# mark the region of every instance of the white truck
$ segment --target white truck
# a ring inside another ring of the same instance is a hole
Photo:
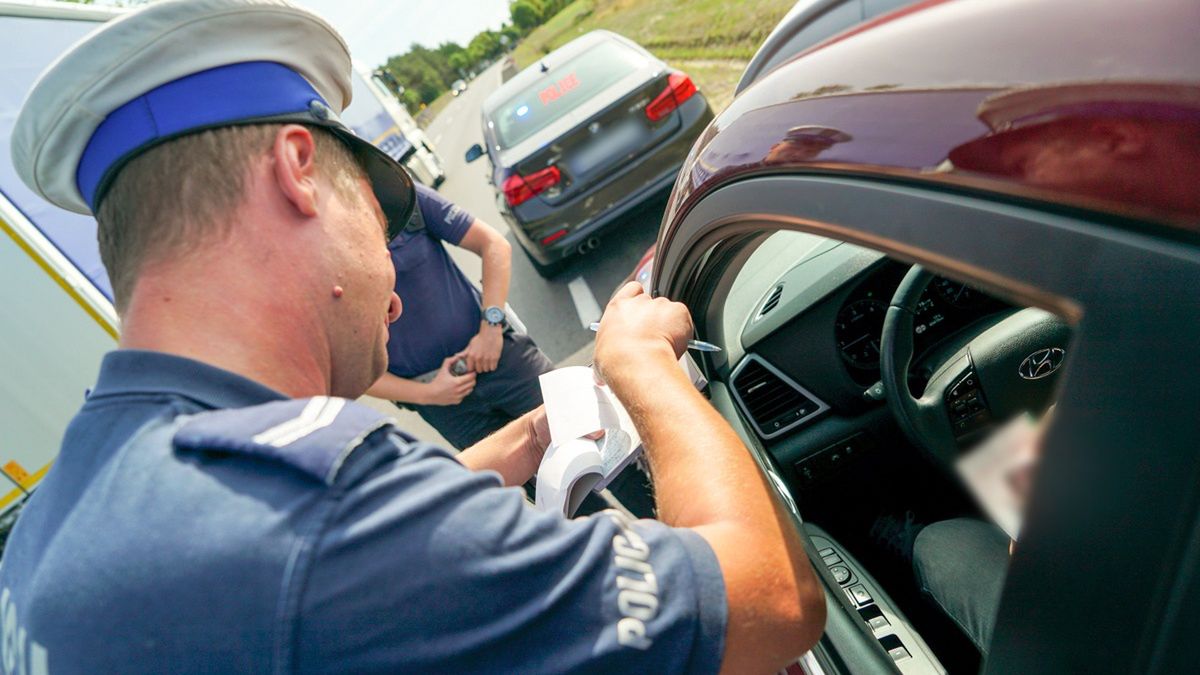
[[[0,76],[0,304],[3,314],[0,335],[0,483],[0,512],[9,512],[42,478],[58,451],[65,426],[82,403],[87,389],[94,383],[102,355],[115,347],[120,325],[111,303],[111,289],[100,262],[93,220],[49,205],[28,189],[17,176],[10,159],[12,127],[23,99],[39,73],[72,43],[96,27],[98,22],[117,16],[115,11],[78,6],[27,5],[0,1],[0,44],[5,44],[5,65]]]
[[[342,119],[362,137],[382,148],[403,164],[414,178],[423,184],[436,188],[445,180],[445,170],[433,144],[406,109],[395,97],[386,86],[374,77],[372,71],[355,61],[353,79],[353,97],[351,106],[343,113]]]
[[[0,306],[3,318],[0,327],[0,521],[12,521],[13,508],[37,485],[57,454],[66,425],[83,402],[86,391],[94,383],[103,354],[116,346],[120,323],[111,303],[112,291],[99,257],[94,219],[53,207],[28,189],[17,176],[10,159],[12,127],[22,102],[40,72],[70,45],[105,21],[121,15],[119,10],[46,2],[20,3],[0,1],[0,43],[5,46],[4,66],[0,70]],[[428,140],[396,99],[361,67],[355,67],[353,101],[342,117],[360,136],[372,140],[403,162],[418,180],[434,186],[444,178],[444,171]],[[6,533],[0,522],[0,543]]]

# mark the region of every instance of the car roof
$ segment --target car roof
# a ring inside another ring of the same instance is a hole
[[[700,138],[669,208],[674,211],[711,187],[748,174],[798,170],[854,173],[957,186],[1198,228],[1200,209],[1193,197],[1165,195],[1172,171],[1161,165],[1163,191],[1105,190],[1042,182],[1004,167],[1004,155],[1024,135],[1075,119],[1116,120],[1147,136],[1166,120],[1185,130],[1200,130],[1200,41],[1195,39],[1195,26],[1200,25],[1200,5],[1190,0],[1165,0],[1151,7],[1115,0],[1064,0],[1054,3],[930,1],[849,30],[766,74],[736,98]],[[1131,170],[1123,184],[1130,185],[1141,178]]]
[[[798,34],[832,9],[845,4],[858,4],[861,0],[799,0],[779,22],[756,52],[744,71],[735,89],[735,95],[742,91],[771,69],[802,51],[803,46],[795,42]]]
[[[510,98],[539,80],[543,76],[542,63],[551,68],[558,63],[568,60],[591,49],[597,45],[606,42],[618,42],[632,48],[648,60],[656,60],[651,54],[633,42],[615,33],[603,29],[592,31],[565,44],[524,69],[504,83],[485,99],[482,110],[485,116],[489,115]]]

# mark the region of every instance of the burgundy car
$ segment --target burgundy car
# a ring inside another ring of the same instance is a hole
[[[760,73],[704,131],[681,171],[660,230],[648,288],[690,306],[699,338],[724,347],[702,358],[712,404],[734,425],[810,544],[809,554],[827,589],[829,618],[821,643],[795,667],[807,673],[1067,672],[1196,672],[1193,645],[1200,608],[1200,394],[1193,385],[1200,371],[1200,4],[1192,0],[1134,2],[1111,0],[929,0],[862,23]],[[962,479],[979,447],[1026,415],[1036,419],[1039,449],[1022,481],[1005,472],[1000,487],[1020,500],[1002,504]],[[986,547],[931,538],[949,522],[993,532]]]

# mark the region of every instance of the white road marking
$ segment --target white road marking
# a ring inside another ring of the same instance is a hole
[[[435,145],[440,145],[442,138],[442,134],[441,136],[440,134],[435,136],[433,140]]]
[[[587,283],[583,277],[577,277],[568,282],[568,289],[572,298],[576,311],[582,327],[587,329],[591,323],[599,320],[601,316],[601,309]]]

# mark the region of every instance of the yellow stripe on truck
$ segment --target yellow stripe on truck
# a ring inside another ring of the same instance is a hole
[[[370,142],[377,147],[381,141],[393,134],[401,134],[401,131],[398,125],[393,125]]]
[[[116,341],[119,337],[117,329],[88,303],[78,291],[34,249],[22,238],[17,233],[11,225],[0,217],[0,228],[32,259],[90,316]]]
[[[4,218],[0,217],[0,228],[51,278],[107,333],[116,341],[120,338],[116,327],[92,307],[82,295],[27,242],[15,230]],[[53,462],[47,464],[21,482],[26,491],[30,490],[38,484],[49,469]],[[14,489],[0,499],[0,512],[26,493],[22,489]]]

